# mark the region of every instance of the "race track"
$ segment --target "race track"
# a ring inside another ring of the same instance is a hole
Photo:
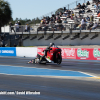
[[[3,100],[100,100],[100,63],[98,62],[85,62],[81,61],[63,60],[63,61],[61,65],[53,64],[45,64],[47,65],[39,64],[27,64],[27,62],[31,59],[29,58],[18,58],[0,57],[0,99]],[[28,95],[24,94],[24,92],[26,93],[27,91],[34,92],[36,91],[40,93],[40,95],[26,94]],[[20,93],[16,95],[16,91]],[[12,95],[7,93],[11,93],[12,91]]]

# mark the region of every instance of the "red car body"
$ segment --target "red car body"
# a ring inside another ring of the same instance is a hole
[[[61,64],[62,61],[61,50],[59,47],[55,46],[54,47],[50,47],[50,49],[48,50],[45,49],[45,50],[42,51],[47,53],[45,55],[45,59],[43,58],[42,58],[44,54],[45,53],[37,54],[41,56],[41,57],[39,58],[43,60],[40,62],[45,61],[47,62],[45,63],[55,62],[53,63]]]

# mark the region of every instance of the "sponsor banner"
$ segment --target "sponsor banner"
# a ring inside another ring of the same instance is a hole
[[[62,50],[62,58],[65,59],[71,59],[84,60],[100,60],[100,48],[61,48]],[[43,52],[43,50],[46,48],[37,48],[37,53],[43,55],[44,55]]]
[[[0,56],[16,56],[16,48],[14,47],[0,47]]]
[[[93,57],[94,59],[92,60],[100,60],[100,48],[94,48],[93,51]]]
[[[65,59],[76,59],[76,53],[75,48],[61,48],[62,50],[62,58]]]
[[[61,48],[62,50],[62,58],[65,59],[76,59],[76,57],[75,48]],[[45,48],[37,48],[37,53],[41,55],[44,55],[43,50],[47,49]]]
[[[92,60],[93,58],[92,54],[94,54],[92,52],[93,50],[89,48],[79,48],[77,49],[76,50],[76,59],[87,60]]]

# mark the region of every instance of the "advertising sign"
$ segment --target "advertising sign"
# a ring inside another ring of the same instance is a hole
[[[93,51],[93,57],[94,59],[92,60],[100,60],[100,49],[96,48],[94,48]]]
[[[75,50],[74,48],[61,48],[62,50],[62,58],[65,59],[76,59],[76,55]],[[37,48],[37,53],[43,55],[44,55],[43,50],[45,50],[45,48]]]
[[[100,60],[100,48],[61,48],[62,50],[62,58],[65,59],[71,59],[84,60]],[[37,51],[38,53],[43,55],[43,52],[42,51],[46,48],[38,48]]]
[[[76,59],[87,60],[92,60],[93,58],[93,50],[89,48],[80,48],[76,49]]]
[[[62,48],[62,58],[65,59],[76,59],[76,53],[75,48]]]
[[[0,47],[0,56],[16,56],[16,48],[14,47]]]

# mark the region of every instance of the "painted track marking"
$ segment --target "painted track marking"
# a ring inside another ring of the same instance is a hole
[[[3,74],[7,74],[11,75],[9,74],[14,75],[26,75],[31,76],[29,75],[34,76],[34,75],[37,76],[65,76],[80,77],[93,77],[93,76],[86,73],[81,72],[77,71],[73,71],[63,70],[50,69],[38,68],[28,67],[24,67],[20,66],[22,67],[16,66],[10,66],[4,65],[0,65],[0,73]]]

